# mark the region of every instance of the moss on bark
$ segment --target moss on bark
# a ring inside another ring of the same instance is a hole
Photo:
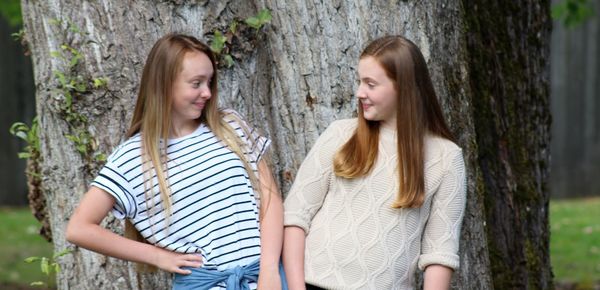
[[[481,186],[483,190],[490,260],[496,289],[547,289],[552,288],[548,241],[548,192],[545,185],[547,174],[550,116],[548,100],[548,69],[550,21],[548,1],[462,1],[466,17],[470,83],[473,96],[474,117],[480,167],[483,177]]]

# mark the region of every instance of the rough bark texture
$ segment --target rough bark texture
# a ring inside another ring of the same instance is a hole
[[[100,151],[108,153],[121,142],[131,116],[143,62],[153,42],[167,32],[180,31],[206,39],[215,28],[223,29],[235,18],[245,18],[266,7],[272,11],[273,21],[256,35],[255,49],[238,60],[232,68],[220,70],[220,97],[223,105],[237,109],[272,138],[275,170],[283,192],[289,188],[298,167],[319,134],[334,119],[353,117],[356,107],[354,94],[358,54],[369,40],[387,34],[402,34],[413,40],[423,51],[449,122],[464,150],[468,169],[468,200],[461,245],[461,268],[454,277],[453,286],[457,289],[507,289],[512,281],[496,280],[495,275],[511,262],[512,251],[529,253],[523,259],[531,259],[543,274],[534,279],[527,260],[518,260],[526,265],[517,272],[542,284],[550,282],[547,246],[547,198],[544,186],[547,154],[539,150],[547,144],[547,134],[520,140],[524,143],[501,143],[498,138],[507,134],[506,127],[493,127],[496,122],[524,127],[509,127],[517,138],[524,137],[521,129],[544,133],[548,124],[546,77],[547,28],[544,22],[507,24],[508,12],[502,11],[490,19],[472,18],[473,6],[455,1],[277,1],[126,1],[106,0],[86,1],[64,0],[43,1],[23,0],[24,22],[32,48],[41,128],[43,189],[47,197],[56,250],[70,246],[63,239],[66,221],[93,177],[94,171],[64,136],[69,130],[56,105],[62,98],[51,90],[58,85],[51,72],[64,66],[49,54],[65,42],[81,51],[84,57],[76,69],[81,74],[90,77],[104,76],[109,78],[108,90],[94,90],[76,99],[76,109],[90,119],[88,129],[98,142]],[[167,274],[150,274],[138,278],[133,267],[124,262],[79,249],[62,259],[63,270],[59,276],[59,289],[165,289],[169,283]],[[528,40],[528,35],[534,35],[534,45],[523,41],[524,47],[508,44],[490,74],[481,70],[487,66],[485,55],[473,55],[474,50],[490,53],[484,34],[493,27],[507,30],[511,26],[510,37]],[[509,55],[524,56],[523,68],[500,84],[493,82],[497,74],[516,62]],[[508,104],[534,104],[532,108],[515,107],[510,113],[495,107],[486,115],[476,111],[487,103],[504,100]],[[527,11],[534,20],[547,20],[547,2],[524,1],[538,8]],[[70,20],[84,33],[77,33],[55,27],[50,19]],[[521,222],[519,231],[507,231],[503,224],[489,221],[499,217],[512,223]],[[511,184],[528,185],[522,190],[496,183],[492,176],[497,173]],[[512,240],[509,251],[499,251],[496,241]],[[121,229],[121,224],[111,218],[104,222],[118,233]],[[486,94],[494,85],[507,88],[493,96]],[[508,196],[519,196],[517,204],[504,202]],[[507,176],[514,163],[519,171]],[[523,174],[529,179],[517,180],[515,174]],[[540,53],[530,55],[528,49],[537,49]],[[491,209],[484,209],[484,200]],[[487,168],[499,168],[498,173]]]
[[[552,289],[552,277],[549,256],[549,239],[548,210],[549,194],[546,186],[548,171],[550,130],[549,95],[549,39],[551,27],[549,16],[549,1],[464,1],[468,28],[467,45],[470,54],[468,62],[471,88],[473,92],[473,116],[475,120],[476,140],[478,147],[478,164],[483,175],[480,187],[483,191],[487,224],[488,248],[495,289]]]

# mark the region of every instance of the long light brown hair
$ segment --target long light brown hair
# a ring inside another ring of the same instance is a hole
[[[368,45],[361,54],[360,58],[373,57],[383,68],[388,78],[392,80],[398,98],[396,115],[397,143],[398,162],[397,169],[399,188],[397,195],[392,207],[396,208],[419,207],[423,204],[425,195],[424,168],[424,138],[427,133],[436,135],[450,140],[454,139],[444,119],[424,58],[416,45],[409,40],[401,36],[386,36],[375,40]],[[345,178],[354,178],[364,176],[370,172],[377,158],[379,138],[380,121],[368,121],[364,118],[362,106],[358,105],[358,125],[354,133],[335,155],[334,162],[334,171],[336,175]]]
[[[218,139],[238,156],[244,165],[254,188],[260,194],[258,179],[244,153],[244,149],[252,148],[254,144],[246,144],[227,122],[232,120],[239,123],[244,131],[244,135],[253,143],[252,136],[241,120],[234,114],[225,114],[219,109],[217,94],[217,68],[215,56],[208,46],[194,37],[181,34],[169,34],[164,36],[155,43],[148,56],[144,67],[134,112],[130,127],[127,133],[127,138],[141,132],[142,146],[142,159],[146,200],[153,203],[148,205],[150,218],[159,210],[154,203],[153,176],[156,175],[166,226],[168,227],[172,204],[170,187],[168,182],[167,149],[167,141],[172,129],[172,95],[174,82],[182,69],[182,63],[186,54],[192,52],[199,52],[207,55],[212,64],[213,72],[210,82],[211,97],[206,102],[198,121],[207,125]],[[131,223],[126,222],[126,236],[142,241],[143,237],[137,232]],[[264,211],[261,205],[261,213]]]

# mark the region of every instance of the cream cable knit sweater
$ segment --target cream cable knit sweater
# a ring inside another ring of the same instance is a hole
[[[378,289],[414,289],[414,274],[417,266],[422,269],[431,264],[439,264],[455,269],[459,266],[458,250],[460,230],[464,211],[466,190],[465,169],[461,149],[446,139],[430,136],[426,137],[425,154],[425,179],[426,199],[422,207],[411,209],[395,209],[391,207],[398,189],[396,168],[397,160],[395,132],[388,129],[381,129],[378,158],[374,167],[369,175],[361,178],[347,179],[336,177],[332,171],[333,156],[341,145],[347,141],[356,127],[357,119],[350,119],[333,122],[318,139],[301,166],[284,204],[285,212],[284,222],[286,226],[299,226],[306,232],[305,272],[305,282],[328,289]]]

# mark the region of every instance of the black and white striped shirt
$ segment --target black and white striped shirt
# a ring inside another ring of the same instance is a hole
[[[260,257],[260,243],[258,197],[252,188],[248,174],[238,156],[222,144],[205,124],[201,124],[192,134],[176,139],[169,139],[167,148],[168,164],[168,181],[171,190],[172,214],[168,228],[164,217],[157,179],[153,178],[153,200],[146,197],[141,160],[141,136],[137,134],[119,146],[110,156],[106,164],[92,184],[112,195],[116,201],[112,212],[118,219],[128,218],[147,241],[160,247],[180,253],[198,253],[203,256],[204,266],[221,270],[246,265]],[[239,118],[231,118],[236,112],[226,109],[224,116],[246,144],[252,144],[242,128],[244,125],[252,137],[254,146],[247,146],[245,155],[253,170],[257,171],[257,163],[270,144],[268,139],[260,135]],[[149,213],[154,204],[153,214]]]

